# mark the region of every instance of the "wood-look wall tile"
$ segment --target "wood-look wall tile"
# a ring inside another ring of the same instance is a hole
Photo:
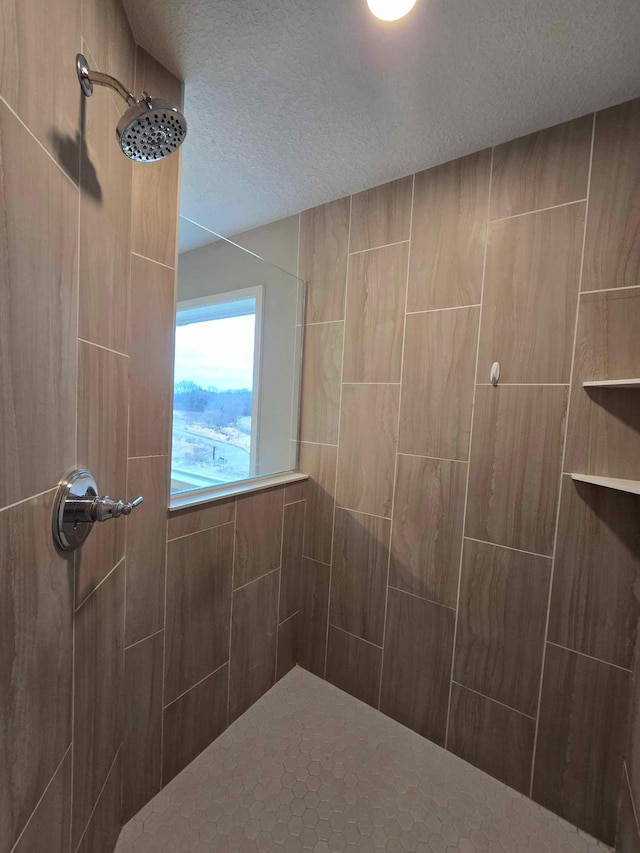
[[[227,710],[229,675],[227,663],[214,673],[164,709],[162,783],[163,787],[172,779],[225,730],[227,723]]]
[[[123,770],[122,820],[125,824],[133,816],[160,790],[161,776],[163,659],[164,647],[164,633],[159,633],[132,646],[125,650],[124,712],[123,750],[122,754]]]
[[[301,471],[309,475],[310,479],[307,481],[305,533],[304,540],[304,555],[327,564],[331,562],[331,557],[337,454],[337,446],[301,443],[299,467]]]
[[[336,508],[333,556],[332,561],[333,567],[330,604],[330,623],[343,630],[381,646],[383,641],[389,555],[390,520]]]
[[[631,675],[626,670],[547,644],[533,782],[533,799],[608,844],[614,843],[623,758],[626,742],[628,707]]]
[[[229,691],[229,722],[233,721],[252,705],[273,685],[275,677],[279,574],[277,570],[233,592]]]
[[[640,535],[637,522],[640,515],[640,497],[574,481],[566,475],[563,481],[549,623],[548,639],[555,643],[622,667],[632,668],[638,619],[640,612],[635,592],[637,579],[640,575]]]
[[[567,396],[567,389],[559,386],[504,386],[497,388],[479,386],[476,391],[476,406],[474,416],[474,437],[471,454],[465,534],[473,538],[550,556],[553,548]]]
[[[278,626],[278,640],[276,674],[276,680],[279,680],[297,665],[298,656],[299,638],[299,613],[296,613]]]
[[[134,163],[132,185],[132,226],[131,231],[132,251],[170,267],[176,267],[177,241],[178,198],[181,151],[155,164],[151,170],[146,163]],[[136,54],[136,92],[148,91],[177,105],[182,104],[182,84],[142,48],[137,45]],[[135,286],[135,280],[132,276],[132,285]]]
[[[350,197],[346,197],[300,213],[299,277],[307,283],[306,300],[306,322],[311,323],[344,319],[344,297],[347,266],[349,227]]]
[[[199,532],[234,521],[236,509],[236,498],[224,499],[210,504],[192,507],[179,511],[171,511],[169,515],[167,533],[169,540]]]
[[[393,589],[389,589],[380,711],[442,746],[445,740],[456,611]]]
[[[223,664],[229,657],[229,628],[233,558],[233,524],[228,524],[169,542],[167,548],[167,566],[165,680],[165,704],[170,702]]]
[[[3,5],[2,21],[0,25],[0,42],[4,45],[0,62],[0,94],[76,183],[78,179],[78,99],[69,95],[76,94],[77,78],[73,57],[81,48],[80,18],[81,4],[76,0],[63,0],[55,4],[34,5],[18,0],[7,0]],[[31,167],[32,161],[26,150],[19,159],[6,157],[15,174],[27,164]],[[42,86],[42,76],[36,68],[46,68],[47,86]],[[32,249],[37,248],[25,236],[24,243]]]
[[[72,768],[71,750],[69,749],[27,825],[12,853],[68,853],[70,844],[71,766]]]
[[[168,500],[168,457],[150,457],[128,460],[126,497],[130,500],[139,495],[144,496],[144,502],[126,519],[127,597],[125,642],[128,646],[161,629],[164,624],[164,600],[167,510]]]
[[[121,828],[122,760],[122,750],[117,756],[111,769],[107,780],[102,790],[84,835],[77,849],[77,853],[112,853],[119,837]]]
[[[129,339],[130,367],[129,456],[167,455],[169,451],[169,440],[171,425],[172,385],[174,341],[174,271],[145,259],[132,255],[131,262],[131,282]]]
[[[304,480],[285,485],[284,490],[285,491],[284,502],[285,506],[305,500],[307,497],[308,481]],[[302,448],[300,447],[300,453]]]
[[[389,585],[451,607],[456,607],[459,570],[462,539],[467,471],[467,463],[398,455],[389,576]]]
[[[640,315],[640,290],[635,289],[582,295],[580,300],[573,381],[571,395],[565,466],[566,471],[640,480],[640,396],[632,389],[598,388],[583,389],[583,381],[634,378],[640,377],[640,337],[637,332]]]
[[[406,321],[404,367],[403,365],[399,452],[466,461],[468,457],[474,386],[474,378],[480,308],[475,307],[408,315]]]
[[[100,494],[120,498],[126,498],[128,385],[129,365],[126,357],[93,345],[78,341],[78,384],[77,439],[79,466],[91,472],[95,478]],[[125,524],[96,524],[89,539],[75,555],[76,573],[76,605],[80,604],[125,554]]]
[[[596,116],[594,143],[582,285],[583,291],[638,285],[640,281],[640,201],[637,190],[640,179],[640,165],[637,154],[640,131],[640,98],[599,112]]]
[[[494,150],[490,210],[490,219],[498,219],[586,198],[587,190],[593,119],[590,114],[580,118],[545,129],[497,146]]]
[[[303,545],[305,517],[305,502],[298,502],[284,507],[282,556],[280,598],[279,613],[279,622],[283,621],[299,610],[300,604],[300,582],[302,567]]]
[[[452,689],[447,748],[471,764],[524,794],[528,794],[529,789],[535,730],[535,720],[454,683]]]
[[[410,233],[413,175],[352,195],[351,220],[350,252],[365,250],[409,239]]]
[[[393,493],[399,398],[399,385],[343,385],[338,462],[336,503],[341,507],[390,518]]]
[[[304,353],[303,359],[300,426],[301,441],[337,444],[340,401],[340,391],[344,329],[344,322],[336,322],[305,326]]]
[[[0,276],[2,291],[0,314],[0,359],[3,365],[3,404],[0,408],[0,440],[3,474],[0,480],[0,508],[52,488],[75,459],[78,195],[76,190],[4,104],[0,103]],[[40,22],[37,28],[45,41],[43,28]],[[0,64],[3,73],[6,50]],[[2,26],[8,21],[3,12]],[[15,10],[23,4],[10,4]]]
[[[636,813],[640,815],[640,670],[638,666],[634,665],[631,694],[629,717],[629,736],[625,756],[626,766],[629,778],[630,787]]]
[[[237,501],[235,535],[236,539],[233,584],[236,589],[280,567],[281,561],[284,488],[279,487],[238,497]]]
[[[492,545],[466,540],[464,544],[454,674],[454,679],[461,684],[533,717],[537,709],[547,614],[551,560]]]
[[[382,649],[350,635],[332,626],[329,626],[326,672],[326,680],[358,699],[374,707],[378,706],[382,656]]]
[[[488,383],[491,364],[497,360],[501,363],[500,381],[506,383],[566,383],[570,381],[572,353],[584,229],[585,203],[579,203],[492,223],[489,227],[477,382]]]
[[[80,241],[79,337],[124,353],[128,345],[128,324],[130,264],[131,161],[124,157],[113,131],[121,115],[121,108],[101,93],[104,103],[91,103],[86,106],[85,150],[81,159]]]
[[[415,174],[413,216],[407,310],[414,311],[478,304],[481,298],[491,161],[491,150],[485,150]]]
[[[349,259],[348,288],[347,293],[343,377],[343,382],[399,382],[401,374],[407,268],[409,249],[409,243],[402,243],[352,255]]]
[[[304,557],[302,565],[300,622],[298,663],[304,668],[323,679],[325,672],[329,591],[331,567]]]
[[[140,93],[141,89],[136,86],[134,80],[135,58],[135,44],[124,7],[120,0],[82,0],[83,16],[82,24],[84,41],[98,65],[98,70],[116,77],[131,91]],[[116,96],[114,92],[113,97],[114,103]],[[154,98],[159,96],[153,93]]]
[[[72,830],[72,845],[75,850],[86,827],[122,740],[123,652],[125,565],[123,561],[88,598],[76,614],[75,628],[74,702],[73,799]]]
[[[623,773],[622,789],[616,836],[615,850],[619,853],[640,853],[640,832],[637,821],[630,790],[626,778]]]
[[[73,581],[71,565],[56,552],[51,538],[50,523],[55,493],[49,493],[5,510],[0,515],[0,649],[0,702],[3,734],[0,752],[3,770],[0,774],[0,850],[11,849],[71,742]]]

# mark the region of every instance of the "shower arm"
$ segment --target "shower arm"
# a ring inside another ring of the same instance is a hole
[[[129,106],[133,106],[139,103],[138,99],[118,80],[110,75],[94,70],[90,70],[86,59],[82,54],[78,54],[76,60],[78,78],[83,92],[89,98],[93,93],[93,86],[94,84],[110,88],[115,91],[126,101]]]

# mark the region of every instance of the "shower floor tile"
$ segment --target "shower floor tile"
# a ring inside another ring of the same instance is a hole
[[[610,849],[528,799],[390,719],[298,667],[290,672],[170,783],[124,827],[115,853],[240,851],[286,853],[300,851],[362,853],[384,850],[393,853],[478,853],[489,850],[498,853],[593,853]]]

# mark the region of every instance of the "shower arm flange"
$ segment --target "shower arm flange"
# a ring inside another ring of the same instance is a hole
[[[94,70],[90,70],[86,59],[82,54],[78,54],[76,58],[77,73],[81,88],[86,97],[90,97],[93,93],[93,86],[94,84],[110,88],[115,91],[126,101],[129,106],[133,106],[139,103],[138,99],[118,80],[110,75],[100,72]]]

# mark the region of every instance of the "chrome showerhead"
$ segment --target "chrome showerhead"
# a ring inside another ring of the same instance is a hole
[[[187,130],[186,120],[180,111],[165,99],[144,97],[140,101],[127,109],[119,121],[116,130],[122,151],[131,159],[138,162],[147,162],[161,159],[173,153],[183,143]]]
[[[78,54],[76,60],[78,76],[83,93],[88,97],[93,94],[93,84],[108,86],[120,94],[128,102],[129,107],[118,122],[116,133],[121,149],[126,156],[137,162],[151,162],[162,159],[178,149],[186,137],[187,125],[185,117],[176,106],[161,98],[151,98],[144,92],[139,100],[116,79],[100,72],[91,71],[83,54]]]

